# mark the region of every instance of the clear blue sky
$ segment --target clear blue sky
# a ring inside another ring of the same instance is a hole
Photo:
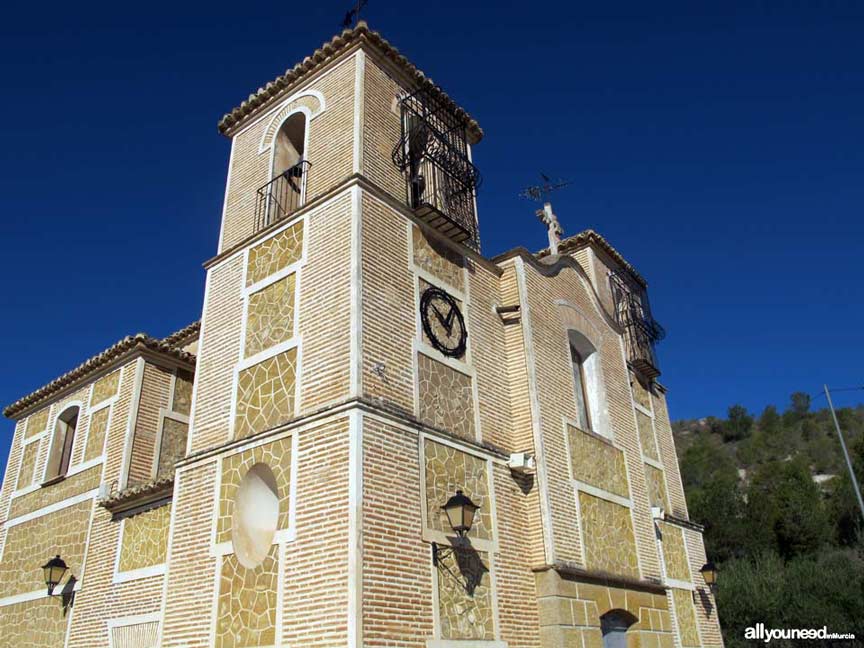
[[[784,407],[792,390],[815,392],[823,381],[839,386],[864,383],[861,335],[864,182],[864,9],[852,2],[620,3],[599,10],[596,3],[546,2],[518,3],[446,1],[422,5],[370,0],[367,20],[476,117],[488,134],[474,154],[485,179],[479,197],[483,251],[491,256],[518,245],[541,249],[546,237],[529,204],[516,195],[541,172],[574,180],[553,202],[567,234],[591,227],[604,234],[649,280],[655,314],[669,332],[658,353],[673,418],[719,415],[737,401],[758,412],[769,402]],[[303,3],[12,3],[6,7],[0,31],[0,163],[2,224],[0,350],[0,400],[4,405],[48,381],[127,334],[140,331],[162,336],[199,317],[203,293],[203,261],[215,253],[229,145],[216,131],[216,120],[255,89],[293,65],[337,31],[348,0]],[[11,437],[11,422],[0,423],[3,448]]]

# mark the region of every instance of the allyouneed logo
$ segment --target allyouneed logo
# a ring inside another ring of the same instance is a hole
[[[826,626],[818,629],[812,628],[807,629],[797,628],[766,628],[763,623],[757,623],[755,627],[748,627],[745,631],[745,639],[752,640],[760,640],[767,644],[773,640],[787,640],[791,639],[804,640],[813,640],[836,639],[855,640],[855,635],[851,633],[843,633],[829,632]]]

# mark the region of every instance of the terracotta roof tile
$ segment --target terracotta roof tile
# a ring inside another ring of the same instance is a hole
[[[83,380],[98,370],[104,368],[118,358],[138,348],[145,349],[173,357],[194,366],[196,359],[195,355],[186,352],[174,346],[173,342],[167,342],[173,335],[163,340],[157,339],[143,333],[139,333],[124,338],[113,345],[42,387],[8,405],[2,412],[8,418],[14,418],[17,414],[68,387]]]
[[[355,28],[345,30],[321,46],[312,54],[277,78],[261,87],[238,106],[222,117],[218,124],[219,131],[226,135],[246,117],[283,96],[292,85],[317,67],[331,60],[356,42],[364,40],[376,47],[384,56],[403,70],[414,83],[416,87],[430,91],[459,117],[465,121],[470,141],[476,144],[483,136],[483,132],[478,123],[463,109],[456,104],[446,93],[377,32],[370,30],[365,21],[360,21]]]

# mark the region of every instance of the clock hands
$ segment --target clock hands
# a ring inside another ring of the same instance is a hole
[[[446,318],[441,314],[439,309],[434,304],[430,304],[439,322],[445,329],[448,336],[452,334],[453,323],[456,313],[455,309],[451,307]]]

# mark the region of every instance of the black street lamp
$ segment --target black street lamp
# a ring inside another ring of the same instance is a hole
[[[441,507],[444,512],[453,531],[461,538],[465,537],[472,527],[476,511],[481,507],[472,502],[470,498],[465,495],[462,490],[457,490],[455,495],[450,497],[446,503]],[[438,566],[441,552],[445,551],[439,547],[437,543],[432,542],[432,555],[433,565]],[[452,552],[452,548],[448,548],[449,552]]]
[[[61,582],[68,569],[66,564],[58,554],[55,557],[49,560],[46,564],[42,566],[45,583],[48,589],[48,595],[52,597],[54,588]]]
[[[707,561],[700,570],[705,582],[708,586],[712,593],[716,591],[717,585],[717,578],[718,570],[716,566],[712,561]]]

